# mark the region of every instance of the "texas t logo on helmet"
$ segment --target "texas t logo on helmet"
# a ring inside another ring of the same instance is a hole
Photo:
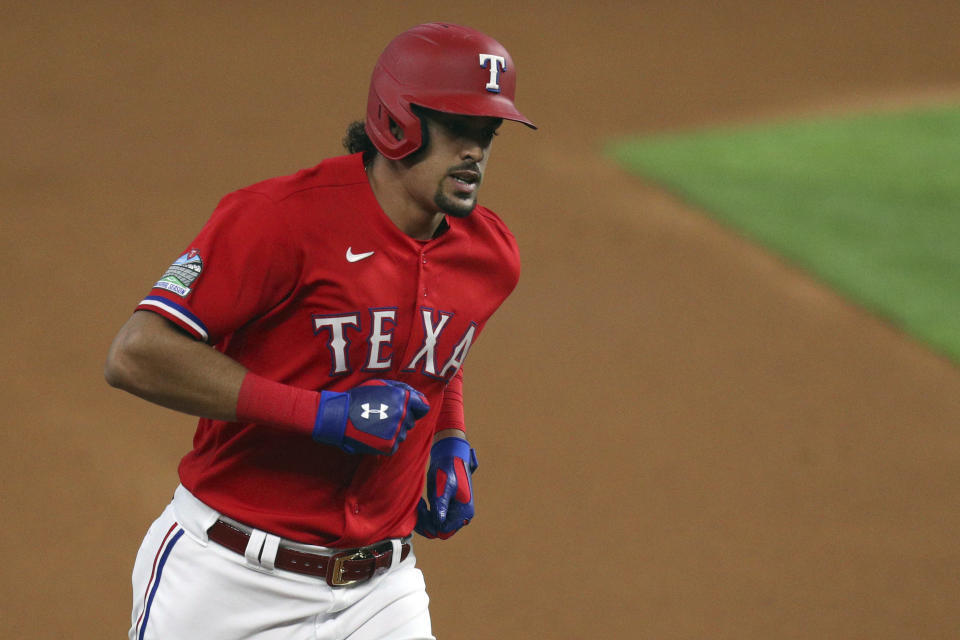
[[[395,160],[408,156],[422,146],[421,122],[410,105],[457,115],[492,117],[520,122],[535,129],[535,125],[520,112],[514,104],[517,76],[516,67],[509,53],[498,41],[474,29],[448,23],[430,23],[416,26],[400,34],[390,42],[381,54],[373,70],[369,90],[365,128],[370,139],[383,156]],[[394,135],[390,127],[398,127],[402,135]]]
[[[503,57],[487,53],[480,53],[479,58],[480,66],[484,68],[489,68],[490,72],[490,77],[485,87],[488,92],[500,93],[499,76],[501,71],[506,71],[506,62]]]

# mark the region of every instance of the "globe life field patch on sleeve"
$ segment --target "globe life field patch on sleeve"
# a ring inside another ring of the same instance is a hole
[[[156,284],[155,288],[164,289],[182,297],[186,296],[190,293],[192,285],[201,274],[203,266],[201,257],[196,249],[191,249],[175,261]]]

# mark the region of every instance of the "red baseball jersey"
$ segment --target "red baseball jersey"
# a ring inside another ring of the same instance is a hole
[[[491,315],[517,285],[520,266],[515,238],[495,214],[479,205],[468,218],[449,218],[447,231],[424,243],[404,235],[382,211],[368,183],[360,154],[333,158],[290,176],[265,181],[225,196],[194,241],[136,308],[156,312],[261,376],[305,389],[345,391],[373,377],[404,381],[425,394],[431,407],[392,456],[352,455],[299,434],[266,425],[200,419],[191,450],[179,464],[180,481],[201,500],[225,514],[247,524],[296,541],[338,547],[359,546],[412,532],[434,430],[456,425],[438,424],[438,417],[462,415],[459,387],[462,363]]]

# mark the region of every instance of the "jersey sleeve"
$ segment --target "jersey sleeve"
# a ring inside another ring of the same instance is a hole
[[[295,286],[302,263],[302,253],[278,206],[263,194],[241,190],[228,195],[220,202],[208,221],[187,249],[168,269],[136,309],[158,313],[200,340],[213,344],[251,320],[266,313],[291,293]]]
[[[447,429],[457,429],[465,432],[465,422],[463,402],[463,368],[461,367],[445,386],[439,414],[434,433]]]

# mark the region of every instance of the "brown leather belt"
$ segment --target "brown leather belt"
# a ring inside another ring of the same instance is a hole
[[[277,551],[274,563],[275,568],[325,579],[330,586],[346,586],[367,581],[380,569],[391,567],[393,548],[391,542],[387,541],[372,546],[348,550],[332,555],[323,555],[302,551],[285,546],[281,543]],[[219,520],[207,530],[209,539],[243,556],[251,534],[223,520]],[[412,546],[406,542],[401,545],[401,561],[407,557]]]

